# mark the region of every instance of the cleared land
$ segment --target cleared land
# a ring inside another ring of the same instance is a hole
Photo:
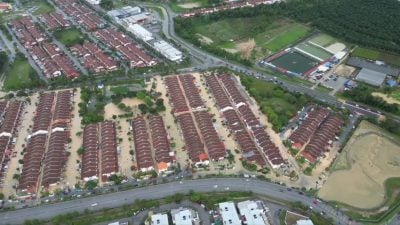
[[[294,51],[287,53],[277,58],[272,60],[271,63],[276,66],[287,70],[290,71],[300,74],[304,73],[312,68],[318,64],[319,63],[315,60],[305,56],[295,51]]]
[[[391,104],[400,104],[400,100],[397,98],[389,96],[386,94],[378,92],[372,92],[374,93],[370,93],[374,96],[380,97],[388,103]]]
[[[72,46],[76,44],[82,44],[84,40],[84,38],[81,32],[76,28],[70,28],[70,29],[55,31],[54,34],[55,38],[68,47]]]
[[[391,64],[395,66],[400,66],[400,55],[397,55],[376,50],[367,48],[359,47],[358,47],[353,51],[352,55],[358,57],[365,58],[373,60],[378,60],[383,61],[389,64]]]
[[[357,129],[334,164],[333,169],[334,171],[329,178],[318,194],[322,198],[329,201],[338,201],[360,209],[366,209],[378,207],[384,203],[386,194],[394,191],[390,190],[385,191],[385,181],[389,178],[396,177],[400,177],[400,151],[399,138],[387,133],[378,127],[364,120]]]
[[[202,35],[197,37],[201,42],[205,43],[203,36],[208,38],[207,42],[221,49],[235,49],[239,50],[244,58],[248,55],[248,51],[244,53],[240,50],[240,44],[251,39],[255,40],[254,54],[256,58],[261,57],[284,48],[302,39],[308,35],[312,28],[286,19],[268,19],[271,21],[266,21],[265,17],[261,16],[256,17],[246,18],[235,18],[225,19],[214,22],[210,22],[196,21],[194,28],[194,33]]]
[[[28,60],[22,57],[17,55],[17,56],[14,62],[12,63],[10,68],[8,72],[6,72],[6,77],[4,82],[4,86],[3,86],[5,90],[17,90],[21,89],[28,88],[35,86],[38,84],[38,79],[39,79],[36,74],[36,73],[29,63]]]

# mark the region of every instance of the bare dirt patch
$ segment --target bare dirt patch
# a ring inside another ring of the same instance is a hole
[[[205,36],[198,33],[195,35],[199,36],[199,41],[205,44],[212,44],[214,41],[210,38]]]
[[[390,104],[400,104],[400,100],[399,102],[397,99],[390,97],[387,95],[383,93],[375,92],[373,92],[372,95],[378,97],[380,97],[385,101]]]
[[[400,146],[397,139],[369,122],[363,121],[357,129],[334,164],[334,171],[331,175],[326,183],[321,189],[318,195],[322,198],[329,201],[338,201],[360,209],[368,209],[378,207],[385,201],[385,190],[384,183],[388,178],[395,177],[400,177]]]
[[[241,53],[243,58],[248,59],[249,59],[252,53],[254,48],[255,48],[256,44],[255,40],[253,38],[251,39],[246,40],[248,41],[242,42],[237,44],[237,48]]]
[[[356,69],[356,68],[342,64],[338,66],[337,66],[334,72],[336,74],[341,76],[348,77],[352,76],[352,75]]]

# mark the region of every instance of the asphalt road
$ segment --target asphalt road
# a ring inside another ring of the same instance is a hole
[[[310,197],[300,194],[294,190],[288,191],[286,188],[279,185],[254,179],[236,178],[216,178],[212,179],[186,180],[183,181],[157,185],[117,192],[75,200],[23,209],[0,213],[0,224],[21,224],[27,219],[49,219],[57,215],[75,211],[82,212],[86,209],[94,210],[98,210],[106,208],[119,207],[124,204],[132,204],[137,199],[159,199],[177,193],[187,193],[190,189],[199,192],[226,191],[226,190],[235,191],[251,191],[257,194],[268,196],[281,201],[299,201],[305,205],[312,206],[312,210],[316,212],[325,212],[327,217],[333,218],[337,224],[348,224],[349,218],[341,212],[322,202],[317,204],[313,203],[314,199]]]

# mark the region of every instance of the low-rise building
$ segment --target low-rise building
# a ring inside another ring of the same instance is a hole
[[[173,209],[171,210],[171,214],[173,222],[174,225],[199,225],[200,223],[200,221],[197,212],[193,210],[184,208],[181,208],[177,209]]]
[[[249,225],[268,225],[271,223],[269,223],[267,215],[266,216],[267,211],[264,207],[261,201],[252,201],[248,200],[246,201],[240,202],[237,204],[240,214],[242,220],[244,224]]]
[[[155,214],[151,216],[151,225],[169,225],[168,216],[166,213],[157,213],[159,214]]]
[[[224,203],[219,203],[219,212],[221,216],[223,224],[226,225],[240,225],[242,224],[237,212],[235,206],[234,202],[222,202]]]

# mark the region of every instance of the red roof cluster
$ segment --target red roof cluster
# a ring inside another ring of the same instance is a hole
[[[40,96],[38,105],[33,120],[33,124],[32,133],[29,139],[29,141],[25,149],[25,153],[23,159],[24,163],[21,175],[19,182],[18,189],[32,193],[36,193],[38,185],[41,169],[41,165],[44,157],[49,128],[51,123],[52,117],[52,110],[54,102],[55,95],[54,91],[49,93],[45,93]]]
[[[217,6],[212,8],[205,8],[195,9],[186,13],[181,14],[182,17],[186,18],[191,17],[197,15],[201,15],[213,13],[221,11],[230,10],[238,8],[250,7],[254,7],[258,5],[265,4],[271,4],[275,2],[274,0],[248,0],[246,1],[241,2],[235,1],[226,1],[224,5]]]
[[[315,121],[319,114],[317,113],[311,114],[319,109],[314,109],[309,115],[306,120],[302,125],[302,126],[295,131],[302,129],[302,130],[306,130],[305,133],[310,134],[308,137],[306,147],[301,153],[304,158],[311,163],[315,163],[319,158],[324,157],[324,154],[329,151],[329,147],[335,139],[336,135],[339,134],[344,123],[341,119],[331,113],[324,117],[323,121],[320,123],[316,129],[314,127],[316,122]],[[309,132],[315,129],[315,130],[312,134]],[[301,140],[307,137],[301,136]],[[308,122],[309,120],[315,123]],[[294,146],[297,143],[293,143]],[[303,126],[306,126],[304,129]]]
[[[185,97],[184,97],[182,89],[181,90],[179,82],[177,76],[169,76],[164,79],[166,87],[168,92],[168,96],[173,109],[173,112],[176,113],[187,112],[189,109],[187,105]]]
[[[189,104],[192,109],[198,109],[205,108],[205,105],[199,93],[199,89],[196,87],[195,82],[195,77],[192,75],[181,75],[183,76],[179,76],[180,84],[181,82],[184,91],[188,100]]]
[[[189,158],[194,164],[200,163],[200,164],[204,161],[208,161],[208,156],[206,152],[205,153],[204,145],[201,139],[194,122],[192,115],[189,113],[185,113],[177,116],[177,120],[180,125],[182,132],[186,145],[185,147],[188,152]]]
[[[95,44],[90,42],[87,42],[82,45],[76,45],[71,47],[70,50],[76,55],[83,61],[84,66],[92,72],[97,73],[111,71],[118,69],[116,61],[112,59],[112,58],[108,56]]]
[[[11,21],[10,24],[17,37],[20,41],[23,46],[28,49],[35,45],[36,45],[47,39],[47,38],[46,34],[39,29],[33,22],[31,18],[27,16],[24,16],[24,17],[17,19]]]
[[[11,21],[11,25],[13,29],[20,41],[29,52],[36,63],[41,69],[47,78],[53,78],[62,75],[62,74],[70,78],[79,77],[79,72],[75,68],[71,60],[54,44],[47,41],[46,34],[39,30],[33,22],[30,17],[22,17],[22,18]]]
[[[70,133],[68,129],[71,117],[72,105],[72,91],[61,91],[56,94],[54,92],[46,93],[41,95],[34,119],[34,124],[24,156],[24,164],[18,189],[31,193],[35,193],[39,183],[40,172],[43,170],[41,186],[48,187],[60,181],[62,172],[65,166],[66,158],[66,150]],[[56,98],[55,105],[53,108],[55,96]],[[46,143],[48,139],[48,144]]]
[[[66,14],[71,16],[88,31],[92,31],[105,26],[106,22],[94,13],[94,11],[85,5],[80,3],[78,3],[73,0],[59,0],[61,1],[56,1],[56,2]]]
[[[140,49],[134,41],[123,33],[111,28],[105,28],[107,29],[102,29],[95,32],[95,36],[106,45],[111,48],[121,53],[130,64],[131,67],[142,67],[156,65],[156,60],[149,55],[142,49]]]
[[[295,148],[300,149],[307,143],[318,128],[325,119],[329,114],[329,112],[326,108],[322,107],[313,107],[309,110],[312,110],[308,114],[305,121],[302,123],[300,127],[293,132],[289,138],[289,139],[292,143],[292,146]]]
[[[171,155],[171,151],[170,144],[167,133],[165,127],[163,119],[161,116],[151,116],[149,119],[149,124],[152,142],[152,146],[154,150],[155,160],[157,164],[157,170],[160,171],[166,170],[165,166],[169,166],[173,163],[174,159]]]
[[[24,106],[23,102],[15,101],[10,102],[0,102],[0,114],[2,119],[0,129],[0,166],[1,164],[0,172],[0,183],[2,186],[3,182],[4,176],[7,170],[8,166],[14,147],[13,139],[15,138],[18,131],[18,127],[20,122],[20,117],[22,113]]]
[[[141,116],[135,118],[132,122],[133,133],[133,137],[135,148],[135,153],[138,170],[145,171],[153,170],[154,168],[154,163],[152,155],[151,147],[145,118]]]
[[[46,26],[50,29],[67,28],[71,26],[70,22],[66,19],[64,18],[62,14],[55,12],[51,12],[53,13],[43,14],[45,15],[41,16],[41,19]]]
[[[221,74],[219,75],[211,75],[206,77],[207,83],[212,93],[221,112],[225,119],[229,129],[235,134],[235,138],[241,149],[245,158],[262,166],[266,164],[267,160],[272,167],[278,167],[285,162],[281,155],[278,147],[273,143],[258,119],[248,105],[246,98],[244,97],[234,81],[228,74]]]
[[[226,152],[225,147],[218,134],[212,122],[212,115],[207,112],[203,111],[196,111],[198,112],[194,112],[195,119],[197,123],[197,125],[199,129],[204,142],[207,149],[208,154],[212,160],[218,160],[222,159],[226,156]]]
[[[85,126],[83,134],[83,144],[82,146],[84,150],[82,157],[81,178],[86,181],[88,180],[97,179],[100,172],[103,181],[107,181],[107,178],[112,175],[117,173],[119,168],[118,169],[117,147],[115,126],[114,122],[110,121],[105,121],[98,124],[90,124]],[[98,167],[101,161],[101,169]]]
[[[68,129],[70,122],[71,118],[72,106],[72,95],[71,91],[59,91],[57,95],[54,111],[53,113],[52,128],[48,145],[43,164],[44,164],[43,169],[42,186],[48,187],[49,186],[55,184],[60,181],[62,172],[64,169],[67,158],[66,153],[66,149],[68,144],[68,140],[70,133]]]

